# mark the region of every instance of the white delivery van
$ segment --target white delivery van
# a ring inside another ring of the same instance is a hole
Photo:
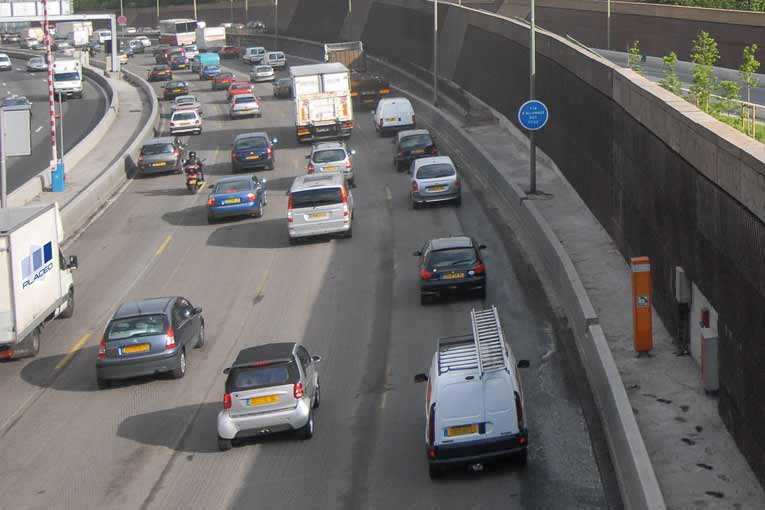
[[[246,48],[241,57],[244,62],[251,64],[259,64],[263,63],[263,59],[265,58],[266,52],[265,48],[261,47],[250,47]]]
[[[416,120],[414,111],[410,101],[406,98],[398,97],[381,99],[378,104],[374,114],[374,120],[375,128],[382,136],[386,133],[406,129],[414,129],[416,126]]]
[[[74,287],[72,270],[77,267],[77,259],[74,255],[65,260],[59,246],[64,236],[58,207],[55,203],[49,205],[0,209],[0,360],[35,355],[39,352],[40,338],[45,322],[59,316],[71,317],[74,311]]]
[[[81,64],[78,60],[70,59],[55,59],[53,65],[54,95],[60,94],[64,97],[74,97],[83,98],[82,73],[82,68]]]
[[[428,382],[425,406],[425,433],[426,453],[431,478],[440,477],[446,467],[468,465],[478,468],[486,461],[507,458],[514,458],[519,465],[525,465],[527,460],[528,433],[526,426],[523,393],[517,369],[530,366],[527,360],[516,361],[502,331],[496,307],[481,311],[471,310],[472,334],[438,339],[429,374],[416,374],[415,382]]]
[[[106,41],[112,39],[112,35],[110,30],[104,29],[94,30],[92,37],[93,41],[102,44]]]

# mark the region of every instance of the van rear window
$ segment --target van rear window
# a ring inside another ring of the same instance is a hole
[[[226,392],[230,393],[235,391],[239,391],[291,384],[298,382],[299,378],[298,370],[293,362],[284,362],[263,366],[244,367],[233,369],[229,375],[226,384]]]
[[[339,204],[343,202],[341,189],[336,186],[331,188],[313,189],[295,192],[291,193],[292,199],[292,205],[295,209],[321,206],[328,205]]]

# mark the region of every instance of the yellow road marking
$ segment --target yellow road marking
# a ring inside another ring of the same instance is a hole
[[[203,181],[199,188],[199,191],[201,191],[205,188],[206,184],[206,181]]]
[[[265,286],[270,276],[270,268],[267,268],[258,286],[255,294],[255,298],[262,297]]]
[[[170,242],[172,238],[172,235],[168,235],[160,246],[157,250],[155,254],[155,256],[159,256],[163,253]]]
[[[84,334],[76,344],[70,348],[66,355],[63,357],[55,367],[55,370],[61,370],[68,364],[71,359],[76,353],[84,344],[88,340],[92,333],[89,332]]]

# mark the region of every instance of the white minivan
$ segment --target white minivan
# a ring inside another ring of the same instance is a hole
[[[414,129],[416,126],[416,120],[414,111],[411,103],[407,98],[399,97],[385,98],[380,100],[374,113],[374,120],[375,128],[382,136],[386,133],[407,129]]]
[[[250,47],[245,49],[241,56],[243,62],[251,64],[261,64],[265,58],[266,52],[265,48],[261,47]]]
[[[353,203],[353,196],[346,182],[344,175],[340,171],[330,173],[310,174],[296,177],[289,192],[288,201],[287,221],[290,244],[295,244],[300,238],[330,234],[340,234],[344,237],[352,237]]]
[[[502,331],[496,307],[485,310],[471,310],[472,334],[463,335],[438,339],[429,374],[416,374],[415,382],[428,382],[425,403],[425,432],[426,454],[431,478],[440,477],[448,466],[469,466],[478,471],[486,461],[507,458],[514,459],[521,467],[527,463],[528,434],[526,425],[523,393],[517,369],[530,366],[527,360],[516,361]]]

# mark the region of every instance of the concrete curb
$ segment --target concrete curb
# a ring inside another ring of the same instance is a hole
[[[599,417],[606,433],[608,445],[624,505],[628,510],[666,510],[666,505],[617,367],[593,306],[573,263],[550,226],[523,190],[503,177],[497,169],[498,164],[480,150],[465,131],[428,103],[411,96],[419,103],[428,107],[445,121],[440,128],[448,129],[472,145],[481,160],[477,161],[483,177],[488,178],[497,191],[506,198],[522,227],[531,240],[532,246],[548,274],[550,282],[562,304],[574,332],[578,351],[597,405]],[[288,41],[312,47],[312,54],[319,43],[281,36],[279,42]],[[400,71],[378,59],[374,59],[376,64],[387,68],[389,72],[403,76]],[[499,116],[500,122],[511,123],[505,117]],[[405,78],[418,80],[411,76]]]
[[[154,129],[159,117],[159,107],[156,95],[149,83],[136,74],[123,68],[121,72],[127,81],[142,89],[151,101],[151,112],[149,120],[127,149],[123,152],[122,156],[100,174],[78,194],[61,207],[61,214],[65,232],[69,238],[77,234],[120,187],[133,175],[139,151],[144,141],[154,135]]]

